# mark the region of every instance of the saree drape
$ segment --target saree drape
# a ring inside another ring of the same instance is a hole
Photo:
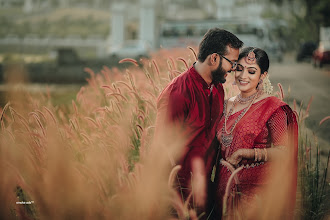
[[[220,142],[222,160],[226,160],[230,155],[239,149],[269,148],[273,147],[282,146],[280,150],[284,152],[283,157],[280,161],[264,162],[259,162],[243,159],[238,166],[244,168],[237,173],[236,180],[230,184],[228,196],[225,200],[227,209],[226,216],[232,219],[237,215],[245,215],[243,219],[257,219],[266,218],[275,213],[282,219],[289,219],[293,217],[296,196],[297,174],[298,125],[295,114],[287,104],[277,98],[272,96],[254,103],[245,115],[237,124],[233,132],[233,141],[229,147],[221,146],[221,130],[224,123],[224,117],[220,120],[217,136]],[[216,189],[215,210],[218,220],[222,216],[223,200],[227,184],[232,171],[220,163],[217,168],[216,181]],[[231,128],[236,119],[243,110],[230,115],[227,122],[227,128]]]

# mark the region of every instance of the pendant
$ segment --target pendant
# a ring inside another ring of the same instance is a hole
[[[227,134],[223,132],[222,131],[221,138],[221,142],[224,147],[228,148],[231,144],[233,140],[233,138],[232,134]]]

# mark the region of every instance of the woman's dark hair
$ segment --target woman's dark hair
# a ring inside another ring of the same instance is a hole
[[[227,45],[232,48],[239,49],[243,46],[243,42],[237,38],[234,34],[223,29],[217,28],[212,28],[207,31],[199,45],[198,60],[202,62],[204,62],[207,56],[213,53],[218,53],[222,55],[226,55],[228,53],[227,49]]]
[[[253,47],[245,47],[247,48],[243,48],[239,55],[238,60],[240,60],[245,57],[251,52],[253,51],[255,55],[256,61],[261,70],[261,74],[262,74],[267,71],[268,71],[269,67],[269,59],[267,53],[263,50],[259,48]]]

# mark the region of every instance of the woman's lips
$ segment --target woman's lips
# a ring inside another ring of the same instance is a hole
[[[240,80],[238,80],[239,84],[243,86],[247,85],[249,82],[244,81]]]

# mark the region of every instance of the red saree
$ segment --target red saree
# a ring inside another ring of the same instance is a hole
[[[222,160],[226,160],[232,153],[242,148],[250,149],[259,148],[269,148],[273,146],[283,146],[288,156],[286,160],[285,168],[280,171],[274,166],[275,162],[256,162],[253,160],[242,159],[239,166],[244,168],[236,174],[238,182],[232,181],[229,187],[228,197],[225,204],[229,211],[229,218],[233,220],[233,212],[237,213],[238,207],[243,210],[244,215],[243,219],[256,219],[261,218],[268,219],[266,212],[259,211],[262,209],[270,209],[275,206],[279,206],[275,213],[281,212],[278,217],[282,219],[289,219],[293,217],[293,213],[295,201],[297,178],[297,164],[298,128],[295,115],[288,105],[275,97],[268,97],[253,104],[243,118],[239,121],[232,134],[233,140],[230,146],[226,148],[220,144]],[[223,200],[228,180],[232,172],[226,166],[219,164],[216,177],[216,199],[215,211],[218,219],[222,217]],[[231,127],[242,110],[229,116],[227,123],[227,128]],[[224,116],[218,125],[218,139],[221,144],[221,131],[224,121]],[[269,185],[273,188],[267,193],[260,190]],[[261,207],[257,200],[261,200],[263,205],[267,204],[273,207]],[[289,184],[281,184],[283,179]],[[269,201],[263,200],[267,196]],[[281,195],[283,198],[275,200]],[[280,172],[278,176],[275,171]],[[274,205],[275,201],[279,203]]]

